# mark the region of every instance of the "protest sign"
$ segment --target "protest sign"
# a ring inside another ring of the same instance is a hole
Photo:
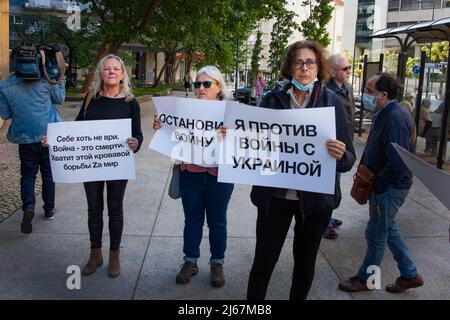
[[[207,167],[212,167],[217,166],[216,154],[217,140],[217,129],[221,126],[224,117],[226,102],[222,101],[217,101],[171,97],[157,97],[153,99],[157,112],[158,117],[161,122],[161,128],[157,130],[148,148],[150,148],[174,159]]]
[[[125,142],[127,138],[131,137],[131,119],[122,119],[118,120],[79,121],[52,123],[48,124],[47,135],[50,152],[50,160],[53,178],[54,182],[73,183],[92,181],[99,181],[125,179],[135,179],[135,168],[134,155]]]
[[[334,139],[336,134],[334,107],[328,108],[317,108],[281,110],[277,110],[236,105],[229,105],[226,111],[224,124],[228,129],[225,139],[220,143],[219,166],[219,174],[218,181],[223,182],[268,186],[330,194],[334,194],[336,167],[336,161],[328,152],[325,144],[327,139]]]

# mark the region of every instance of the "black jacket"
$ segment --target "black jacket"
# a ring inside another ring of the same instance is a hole
[[[343,104],[346,114],[347,121],[349,128],[349,132],[353,140],[355,125],[355,103],[352,86],[346,82],[342,85],[346,88],[340,88],[333,79],[330,79],[325,85],[326,88],[334,92],[341,100]]]
[[[350,171],[356,159],[355,152],[348,128],[344,108],[340,99],[336,94],[329,90],[322,87],[320,83],[316,83],[314,88],[307,108],[320,107],[335,107],[336,126],[336,138],[346,144],[346,150],[341,160],[336,162],[336,168],[337,172],[345,172]],[[297,191],[301,213],[306,216],[314,214],[323,214],[328,213],[339,206],[341,198],[341,193],[339,179],[338,175],[336,175],[335,191],[334,195],[325,194],[313,192]],[[291,109],[290,102],[290,98],[287,92],[291,85],[289,82],[282,88],[279,87],[265,96],[259,107],[274,109]],[[251,200],[254,205],[263,210],[268,210],[269,208],[272,196],[286,193],[286,189],[282,189],[273,187],[253,186],[251,193]]]

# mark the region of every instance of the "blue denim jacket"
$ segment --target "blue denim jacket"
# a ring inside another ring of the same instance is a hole
[[[8,134],[8,138],[12,143],[23,144],[27,144],[39,142],[42,137],[46,132],[48,122],[57,122],[53,108],[65,101],[65,81],[63,80],[53,85],[44,79],[33,81],[25,81],[13,75],[0,83],[0,116],[5,120],[12,119]]]

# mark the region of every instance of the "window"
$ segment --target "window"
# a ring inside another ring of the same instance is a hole
[[[392,1],[388,1],[388,11],[399,11],[400,7],[400,0],[390,0]]]
[[[416,0],[402,0],[401,3],[401,10],[404,11],[419,10],[419,2]]]
[[[22,24],[23,22],[22,17],[18,15],[14,15],[13,14],[12,19],[13,24]]]
[[[441,8],[441,0],[422,0],[422,5],[421,9],[433,9]]]

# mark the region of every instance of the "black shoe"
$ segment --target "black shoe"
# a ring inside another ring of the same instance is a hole
[[[343,221],[336,219],[332,218],[330,219],[331,221],[332,227],[335,228],[341,226],[343,223]]]
[[[21,225],[21,232],[25,234],[30,234],[32,231],[32,225],[31,221],[33,220],[34,216],[34,210],[32,209],[27,209],[24,211],[23,218]]]
[[[57,210],[53,209],[47,212],[45,212],[44,217],[47,220],[53,220],[55,216],[56,211]]]
[[[182,266],[182,267],[179,273],[177,274],[176,279],[176,283],[179,284],[186,284],[191,281],[192,276],[196,275],[198,272],[198,265],[190,262],[185,262]]]
[[[324,238],[333,240],[338,238],[338,235],[336,231],[331,227],[327,227],[323,235]]]

